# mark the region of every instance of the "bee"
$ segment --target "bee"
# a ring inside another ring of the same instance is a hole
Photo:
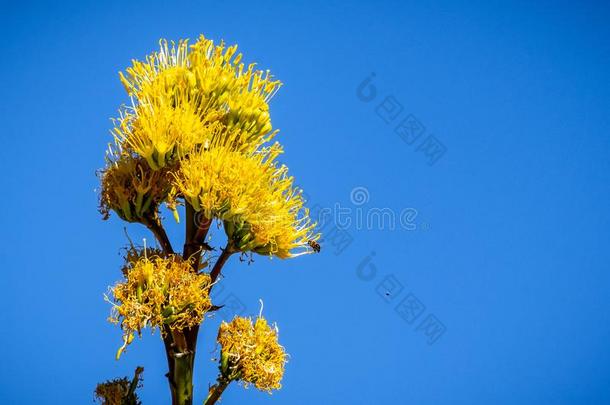
[[[315,253],[320,253],[321,249],[321,248],[320,244],[313,240],[309,240],[308,243],[308,244],[312,249]]]

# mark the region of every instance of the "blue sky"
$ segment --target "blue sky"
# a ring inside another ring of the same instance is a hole
[[[352,220],[344,229],[327,219],[322,254],[286,261],[259,258],[250,266],[235,260],[228,264],[218,301],[237,303],[245,313],[258,313],[258,298],[264,298],[266,317],[280,325],[280,340],[290,353],[282,391],[269,395],[234,385],[227,390],[223,403],[276,404],[598,404],[610,402],[609,202],[610,192],[610,80],[609,7],[597,2],[348,2],[65,2],[51,4],[17,3],[3,6],[0,28],[2,34],[0,186],[0,262],[3,297],[0,375],[0,403],[31,404],[90,403],[96,382],[132,373],[136,365],[144,366],[143,404],[168,404],[165,357],[159,335],[144,334],[117,363],[114,358],[121,331],[105,321],[110,308],[101,295],[120,275],[119,247],[126,245],[122,223],[115,217],[104,223],[97,211],[96,169],[102,166],[112,118],[127,99],[116,73],[156,48],[158,39],[196,38],[199,34],[239,44],[245,58],[269,69],[285,84],[271,104],[271,114],[287,153],[282,157],[318,212],[327,208]],[[215,334],[222,315],[205,322],[200,339],[195,380],[198,404],[217,372],[212,358]],[[129,225],[130,237],[152,239],[141,226]],[[170,225],[170,236],[180,245],[180,227]],[[381,225],[370,215],[385,212]]]

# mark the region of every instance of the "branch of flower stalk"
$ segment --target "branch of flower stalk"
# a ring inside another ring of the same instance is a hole
[[[196,221],[196,213],[193,207],[186,201],[186,227],[185,242],[183,252],[183,260],[192,259],[193,263],[193,270],[198,271],[203,250],[209,248],[206,244],[205,240],[211,224],[211,219],[204,218],[200,221]]]
[[[206,236],[209,230],[212,221],[206,219],[203,223],[199,225],[194,237],[194,241],[189,243],[189,249],[193,249],[195,251],[191,255],[193,262],[194,270],[198,271],[199,269],[201,258],[204,250],[212,250],[212,248],[205,242]],[[187,251],[187,247],[185,247],[185,252]]]
[[[191,204],[187,201],[185,201],[185,211],[186,215],[185,228],[185,240],[183,252],[183,258],[188,259],[192,253],[190,251],[190,244],[194,237],[196,231],[195,224],[195,211]]]
[[[195,241],[200,243],[200,244],[204,242],[212,222],[212,220],[210,219],[204,219],[199,225],[195,235]]]
[[[221,272],[222,268],[229,258],[235,251],[232,246],[230,242],[228,242],[226,248],[222,249],[222,253],[216,262],[210,274],[211,282],[210,291]]]
[[[222,394],[232,380],[219,376],[217,384],[210,387],[208,396],[203,405],[212,405],[216,403],[220,398]]]
[[[136,403],[135,399],[137,398],[135,394],[135,392],[139,385],[141,381],[141,377],[140,376],[143,372],[144,371],[143,367],[138,366],[135,371],[134,376],[129,386],[128,392],[126,397],[130,399],[134,398],[133,402]]]
[[[145,217],[143,221],[144,225],[150,230],[159,242],[161,246],[165,253],[170,254],[174,253],[171,243],[167,234],[161,223],[157,218],[153,218]]]

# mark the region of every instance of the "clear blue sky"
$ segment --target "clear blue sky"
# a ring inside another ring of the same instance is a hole
[[[121,332],[105,321],[110,307],[101,299],[106,287],[120,277],[118,249],[126,243],[120,220],[102,221],[98,213],[95,170],[101,166],[113,115],[126,98],[116,72],[156,48],[158,38],[196,38],[199,34],[238,43],[246,58],[272,70],[285,84],[272,103],[272,115],[287,153],[283,158],[315,206],[351,210],[352,223],[341,235],[330,220],[322,254],[289,261],[258,259],[250,267],[234,259],[228,266],[219,302],[238,297],[248,314],[258,312],[258,297],[265,299],[265,316],[279,325],[281,342],[291,354],[282,390],[272,395],[231,386],[222,404],[610,404],[610,248],[610,117],[610,9],[601,2],[368,2],[140,2],[69,2],[4,4],[1,18],[0,111],[2,122],[0,157],[0,281],[2,289],[0,383],[0,404],[90,404],[96,382],[132,373],[136,365],[145,366],[144,405],[169,403],[164,353],[158,333],[136,341],[118,363],[114,359]],[[200,342],[195,382],[200,404],[217,367],[211,359],[219,317],[206,321]],[[406,213],[407,226],[357,226],[357,215],[374,212]],[[128,232],[136,240],[148,235],[140,226],[131,225]],[[430,141],[438,140],[446,152],[431,157]],[[182,233],[172,225],[170,235],[180,245]],[[373,87],[357,88],[373,72]]]

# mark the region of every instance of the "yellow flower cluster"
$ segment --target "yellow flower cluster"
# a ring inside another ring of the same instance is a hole
[[[299,189],[295,187],[286,167],[276,163],[276,158],[282,151],[278,144],[268,146],[275,134],[270,119],[268,102],[282,84],[266,72],[255,69],[255,64],[245,65],[235,46],[216,45],[202,35],[195,44],[189,46],[187,41],[172,43],[162,40],[159,51],[150,55],[143,61],[136,61],[119,76],[132,100],[132,105],[122,110],[113,130],[116,147],[111,152],[106,169],[102,173],[102,185],[100,210],[106,219],[112,209],[126,221],[147,223],[158,218],[159,204],[166,203],[177,217],[176,205],[183,200],[208,219],[216,218],[224,222],[230,248],[236,251],[249,252],[286,258],[312,252],[311,243],[318,239]]]
[[[239,149],[252,149],[273,136],[269,112],[268,101],[282,84],[267,73],[254,69],[255,63],[246,67],[241,61],[241,54],[236,54],[237,46],[214,45],[213,41],[201,36],[198,42],[189,49],[187,41],[181,41],[177,44],[168,45],[167,41],[161,41],[160,51],[148,56],[144,62],[134,61],[132,67],[119,77],[134,101],[133,106],[124,110],[114,130],[115,138],[127,148],[145,158],[153,169],[158,169],[187,152],[197,145],[213,142],[216,138],[226,138],[229,133],[233,134],[233,146]]]
[[[130,222],[141,222],[146,218],[152,219],[157,217],[157,206],[166,199],[172,187],[167,170],[159,171],[153,171],[145,161],[141,158],[126,154],[119,157],[109,156],[108,166],[101,173],[102,190],[100,196],[100,211],[106,220],[109,216],[110,210],[114,211],[124,220]]]
[[[190,155],[188,160],[183,161],[175,176],[175,184],[180,193],[197,211],[202,211],[207,218],[218,218],[224,221],[225,229],[233,248],[240,251],[251,251],[285,258],[299,255],[293,250],[301,248],[303,254],[309,251],[308,241],[319,238],[313,232],[315,224],[311,223],[307,210],[303,208],[303,200],[299,190],[293,187],[293,178],[288,176],[286,166],[277,166],[273,160],[283,151],[277,143],[271,146],[246,154],[233,151],[225,147],[215,147],[208,149],[202,149]]]
[[[270,327],[264,318],[258,317],[253,325],[251,318],[236,317],[230,322],[221,324],[217,340],[221,347],[221,362],[220,369],[223,377],[229,380],[241,380],[247,387],[250,383],[260,390],[271,392],[271,390],[280,388],[287,356],[283,347],[278,344],[278,329]]]
[[[179,330],[201,324],[205,313],[212,307],[208,292],[211,281],[209,275],[204,273],[194,273],[190,262],[175,255],[165,257],[140,255],[139,259],[127,264],[124,270],[125,280],[111,288],[113,308],[110,319],[111,323],[119,323],[124,333],[124,344],[117,354],[118,358],[123,350],[132,340],[134,332],[140,333],[142,328],[149,326],[153,329],[165,325],[174,330]],[[132,253],[132,259],[138,257]]]

